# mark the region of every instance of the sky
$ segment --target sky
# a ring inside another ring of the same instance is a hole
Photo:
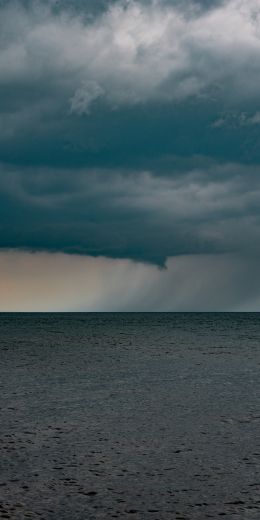
[[[0,0],[0,311],[260,311],[260,274],[259,270],[260,226],[260,5],[258,0]]]

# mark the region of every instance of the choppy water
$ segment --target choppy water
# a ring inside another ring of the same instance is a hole
[[[166,314],[58,314],[0,315],[0,518],[61,520],[128,519],[149,520],[225,518],[237,520],[260,519],[260,314]]]

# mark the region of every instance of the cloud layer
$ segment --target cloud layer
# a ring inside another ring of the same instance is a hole
[[[33,91],[35,104],[40,112],[45,109],[44,102],[48,102],[50,110],[57,109],[57,103],[66,109],[79,114],[88,113],[97,100],[102,100],[113,109],[126,105],[133,105],[156,100],[177,102],[193,96],[227,96],[244,100],[254,97],[259,98],[260,42],[260,20],[258,0],[230,0],[205,11],[197,4],[190,2],[168,4],[159,0],[143,4],[135,0],[112,3],[95,18],[89,17],[83,2],[77,11],[68,1],[59,11],[54,9],[55,2],[29,2],[24,5],[10,1],[1,10],[0,32],[1,36],[0,83],[2,89],[17,85],[25,99],[29,91]],[[15,100],[10,100],[10,109],[14,108]]]
[[[251,266],[258,285],[256,262],[259,255],[260,135],[260,9],[258,0],[171,0],[110,0],[62,0],[1,0],[0,10],[0,250],[41,252],[58,254],[54,262],[70,262],[64,254],[85,255],[87,272],[92,273],[92,256],[100,274],[106,273],[109,262],[119,274],[122,267],[126,280],[131,270],[127,291],[135,278],[140,283],[150,303],[163,286],[167,308],[181,306],[181,300],[168,299],[167,285],[178,288],[178,293],[183,294],[172,269],[171,258],[183,263],[182,284],[185,288],[185,276],[190,282],[190,303],[195,304],[190,273],[212,272],[222,274],[218,258],[226,258],[223,279],[239,264],[243,273]],[[244,292],[244,284],[237,279],[229,286],[231,306],[240,305],[242,296],[252,301],[256,294],[252,285]],[[141,305],[139,294],[127,305]],[[151,309],[161,308],[157,299]],[[157,267],[167,265],[168,274]],[[23,257],[31,263],[31,255]],[[77,255],[71,263],[80,261]],[[205,274],[208,286],[213,287]],[[250,289],[253,295],[245,296]]]
[[[185,172],[172,172],[164,176],[149,172],[86,170],[28,170],[1,169],[0,173],[1,227],[2,245],[8,248],[18,247],[31,250],[50,250],[118,258],[123,257],[163,264],[168,256],[179,254],[211,253],[233,251],[250,251],[255,254],[259,251],[257,241],[259,234],[260,212],[259,207],[260,185],[258,168],[230,164]]]

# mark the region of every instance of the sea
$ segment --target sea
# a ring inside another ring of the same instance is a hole
[[[142,520],[200,520],[225,518],[229,520],[260,520],[260,313],[66,313],[22,314],[0,314],[0,518],[18,519],[67,520],[131,519]]]

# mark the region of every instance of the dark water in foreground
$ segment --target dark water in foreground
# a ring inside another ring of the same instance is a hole
[[[226,518],[235,520],[260,519],[260,314],[161,314],[98,314],[0,315],[0,518],[61,520],[128,519],[149,520]]]

